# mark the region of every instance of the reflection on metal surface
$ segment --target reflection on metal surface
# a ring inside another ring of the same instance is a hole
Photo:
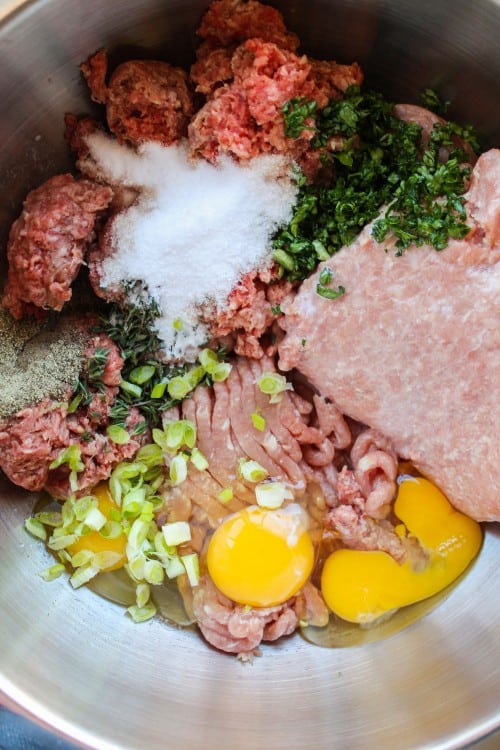
[[[499,528],[489,528],[481,555],[469,574],[433,612],[386,640],[345,649],[320,649],[295,636],[263,649],[263,657],[246,666],[207,647],[194,631],[182,631],[156,620],[136,627],[120,608],[84,590],[73,591],[63,578],[46,585],[36,574],[48,564],[47,552],[23,531],[22,524],[34,500],[0,480],[0,635],[3,646],[0,664],[0,692],[37,719],[83,745],[104,750],[230,748],[237,750],[303,750],[364,750],[368,747],[389,750],[450,750],[470,743],[499,726],[500,664],[498,659],[500,599],[491,592],[500,556]],[[195,41],[193,31],[207,2],[200,0],[32,0],[0,26],[0,182],[9,189],[0,206],[0,243],[27,190],[54,173],[71,167],[63,142],[62,113],[91,111],[77,64],[102,44],[115,50],[115,61],[146,46],[150,55],[186,64],[192,59]],[[320,57],[336,57],[344,63],[356,57],[367,70],[369,83],[398,99],[412,99],[425,84],[437,86],[445,98],[453,100],[452,117],[477,124],[493,143],[500,144],[499,48],[500,6],[490,0],[423,0],[417,4],[411,0],[279,0],[290,26],[301,33],[305,49]]]

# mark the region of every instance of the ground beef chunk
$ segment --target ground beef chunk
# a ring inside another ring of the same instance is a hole
[[[280,303],[294,293],[292,283],[285,280],[278,280],[276,268],[254,271],[245,275],[231,292],[221,312],[204,310],[204,321],[209,324],[212,336],[223,345],[234,350],[236,354],[258,359],[264,356],[274,354],[276,347],[276,337],[281,331],[274,325],[280,313]]]
[[[70,414],[67,403],[55,403],[49,397],[36,405],[24,409],[0,425],[0,467],[12,482],[31,491],[46,490],[56,497],[65,498],[72,492],[69,482],[69,468],[64,464],[56,469],[50,469],[50,465],[67,446],[77,444],[85,468],[78,473],[76,494],[83,495],[101,480],[108,478],[114,466],[120,461],[134,456],[144,439],[133,435],[126,445],[117,445],[110,440],[105,430],[109,421],[109,411],[117,392],[123,362],[115,345],[106,335],[100,334],[89,341],[85,356],[91,359],[98,347],[108,352],[100,389],[95,391],[91,401]],[[131,410],[126,426],[132,434],[133,429],[142,419],[136,410]],[[68,399],[72,396],[68,390]]]
[[[212,94],[215,89],[222,83],[231,81],[233,77],[233,72],[231,64],[232,57],[235,47],[224,48],[214,47],[210,42],[206,42],[197,49],[197,60],[192,66],[190,72],[190,78],[194,83],[197,92],[207,95]]]
[[[273,42],[282,48],[294,51],[299,45],[299,40],[297,36],[287,30],[281,13],[276,9],[255,0],[244,2],[240,0],[214,0],[203,18],[197,33],[202,38],[219,47],[227,47],[232,44],[254,37]]]
[[[187,125],[193,111],[193,102],[186,72],[163,61],[134,60],[123,63],[112,73],[108,86],[105,81],[107,72],[108,62],[105,50],[100,50],[81,65],[82,72],[89,86],[93,100],[106,105],[107,122],[110,129],[117,137],[120,142],[126,142],[135,145],[147,140],[154,140],[166,145],[171,144],[186,135]]]
[[[21,216],[12,224],[7,249],[9,265],[8,276],[2,300],[3,305],[19,320],[25,313],[41,309],[61,310],[63,306],[71,297],[71,285],[76,276],[83,261],[85,251],[94,238],[96,221],[109,205],[113,194],[111,188],[101,186],[87,179],[75,180],[69,173],[51,178],[36,189],[30,192],[24,202]]]
[[[359,65],[346,66],[331,62],[310,61],[305,55],[299,56],[273,42],[257,38],[250,38],[232,51],[204,48],[192,72],[198,89],[209,95],[208,100],[191,121],[188,131],[192,153],[214,162],[220,154],[228,153],[243,161],[264,152],[285,153],[300,163],[302,158],[306,160],[306,173],[312,176],[320,167],[319,153],[315,160],[305,156],[313,132],[312,128],[305,129],[300,138],[292,139],[285,136],[285,124],[282,108],[287,101],[294,98],[314,99],[320,108],[326,106],[330,98],[340,98],[349,85],[361,83],[362,75]]]

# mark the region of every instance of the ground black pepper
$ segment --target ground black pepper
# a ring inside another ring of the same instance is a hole
[[[74,320],[63,318],[54,323],[53,318],[43,322],[31,320],[15,321],[7,311],[0,307],[0,419],[5,419],[18,411],[47,397],[59,400],[67,397],[68,389],[75,387],[82,367],[82,357],[88,338],[83,327],[76,326]]]

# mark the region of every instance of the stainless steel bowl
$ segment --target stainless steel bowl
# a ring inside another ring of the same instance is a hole
[[[499,527],[489,527],[482,554],[466,578],[436,610],[388,640],[348,649],[327,650],[311,646],[297,636],[263,649],[263,657],[246,666],[207,647],[194,632],[177,630],[156,620],[136,627],[120,609],[85,590],[73,592],[63,578],[46,585],[37,575],[49,563],[45,551],[21,528],[34,499],[0,479],[0,690],[6,702],[85,746],[107,750],[190,748],[245,750],[285,750],[445,749],[463,747],[500,726],[500,603],[495,584],[500,556]],[[186,64],[193,58],[194,32],[206,0],[3,0],[0,4],[0,183],[4,192],[0,207],[1,242],[27,190],[52,174],[70,167],[63,141],[62,113],[89,111],[89,105],[77,64],[101,45],[113,49],[116,61],[137,52]],[[437,86],[445,98],[453,100],[452,116],[476,124],[492,144],[500,145],[500,5],[494,0],[305,0],[277,1],[291,28],[300,32],[306,52],[343,61],[359,60],[367,70],[369,84],[400,100],[415,100],[416,92],[427,85]]]

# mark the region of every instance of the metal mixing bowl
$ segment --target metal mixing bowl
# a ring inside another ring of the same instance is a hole
[[[45,550],[22,530],[34,498],[0,480],[0,689],[5,701],[83,745],[104,750],[142,748],[149,750],[230,748],[234,750],[364,750],[368,748],[394,750],[459,748],[496,729],[500,723],[500,685],[499,638],[500,601],[494,584],[500,558],[499,527],[489,527],[480,557],[466,578],[436,610],[390,639],[356,648],[329,650],[313,647],[297,636],[263,649],[264,655],[250,666],[210,649],[193,631],[181,631],[155,620],[136,627],[120,609],[85,590],[72,591],[65,579],[43,584],[37,573],[49,564]],[[102,45],[114,50],[115,61],[139,52],[186,65],[193,59],[194,33],[206,0],[3,0],[0,4],[0,181],[3,193],[0,210],[2,240],[28,189],[70,166],[63,141],[62,113],[90,111],[88,100],[77,64]],[[491,143],[500,146],[500,6],[493,0],[282,0],[279,4],[291,28],[299,32],[306,50],[319,57],[361,61],[371,84],[398,100],[415,100],[416,92],[431,84],[453,102],[452,117],[476,124]]]

